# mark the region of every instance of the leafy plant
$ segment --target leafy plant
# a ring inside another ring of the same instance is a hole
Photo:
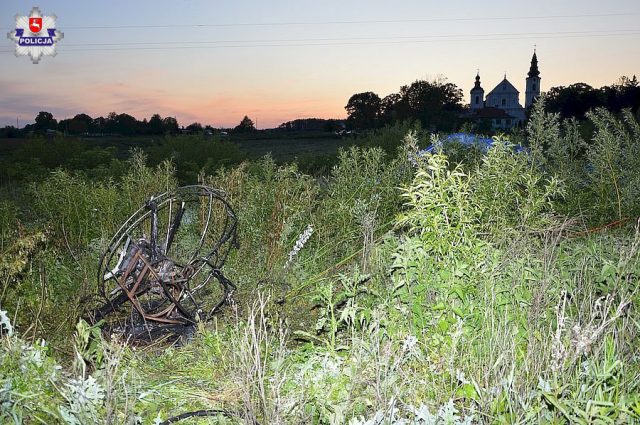
[[[530,163],[535,160],[525,151],[516,151],[515,147],[505,140],[497,138],[470,178],[471,196],[475,205],[482,206],[478,224],[497,239],[508,240],[533,232],[538,232],[554,223],[554,202],[564,194],[561,182],[554,177],[547,178],[536,169],[532,169]]]

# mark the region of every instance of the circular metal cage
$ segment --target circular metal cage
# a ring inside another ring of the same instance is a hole
[[[174,190],[151,198],[125,222],[112,238],[99,263],[98,272],[99,291],[105,301],[94,313],[94,321],[105,320],[119,327],[143,328],[194,324],[199,321],[208,321],[229,298],[236,286],[222,274],[221,270],[232,248],[237,247],[237,217],[221,191],[202,185],[192,185],[178,188]]]

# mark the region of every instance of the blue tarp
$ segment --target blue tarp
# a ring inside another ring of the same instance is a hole
[[[469,147],[475,147],[486,153],[493,145],[495,141],[491,138],[483,137],[474,134],[466,133],[455,133],[447,136],[443,139],[439,139],[436,143],[424,149],[419,152],[420,155],[433,152],[436,149],[441,149],[449,143],[457,143]],[[516,152],[519,152],[524,150],[523,146],[518,145],[514,147]]]
[[[443,139],[438,140],[436,144],[431,145],[419,153],[430,153],[435,149],[440,148],[449,143],[458,143],[470,147],[475,146],[486,152],[493,144],[493,139],[480,137],[476,135],[467,133],[455,133],[447,136]]]

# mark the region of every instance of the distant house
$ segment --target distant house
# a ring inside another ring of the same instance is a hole
[[[525,112],[533,103],[536,98],[540,96],[540,73],[538,69],[538,62],[536,52],[534,52],[526,81],[525,102],[524,108],[519,101],[519,92],[513,84],[506,77],[492,90],[488,93],[485,100],[484,90],[481,86],[479,71],[476,77],[474,86],[470,93],[469,111],[463,117],[478,122],[490,122],[492,130],[503,130],[510,129],[524,122],[526,116]]]

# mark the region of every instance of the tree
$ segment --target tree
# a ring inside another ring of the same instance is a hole
[[[623,87],[637,87],[640,85],[637,79],[636,75],[633,75],[632,79],[626,76],[621,76],[618,80],[617,84],[616,85]]]
[[[203,127],[200,123],[196,122],[193,123],[186,127],[186,130],[193,133],[199,133],[203,131]]]
[[[117,130],[117,113],[115,112],[110,112],[105,119],[103,129],[104,127],[104,132],[109,133],[115,133]]]
[[[145,117],[142,121],[138,121],[137,132],[137,134],[148,135],[149,133],[149,127],[148,122],[146,118]]]
[[[631,78],[622,75],[615,84],[597,89],[585,83],[575,83],[566,87],[562,86],[553,87],[547,91],[546,105],[547,111],[560,113],[563,118],[576,118],[584,121],[588,112],[602,106],[610,111],[617,113],[626,108],[630,108],[634,114],[640,109],[640,86],[635,75]]]
[[[57,125],[57,121],[53,117],[51,113],[43,111],[40,111],[35,119],[35,130],[41,130],[56,129]]]
[[[345,108],[348,114],[347,124],[350,128],[357,129],[369,129],[376,128],[379,123],[381,100],[379,96],[372,92],[365,92],[361,93],[355,94],[349,99]]]
[[[236,132],[251,132],[256,130],[255,126],[252,120],[247,116],[245,116],[241,121],[239,125],[234,128],[235,133]]]
[[[418,119],[425,128],[449,131],[456,128],[459,120],[459,115],[462,110],[463,91],[454,84],[435,81],[418,80],[410,85],[401,87],[400,94],[401,100],[397,104],[397,119],[401,120],[412,119]]]
[[[80,113],[80,114],[75,115],[73,119],[79,121],[84,122],[88,128],[92,125],[93,119],[88,115],[84,113]]]
[[[139,123],[134,116],[123,113],[116,116],[115,121],[115,132],[120,134],[127,135],[132,135],[137,133],[139,129]]]
[[[165,133],[174,134],[178,133],[179,129],[178,123],[176,119],[173,117],[166,117],[162,120],[162,124],[163,132]]]
[[[383,124],[391,124],[397,121],[400,112],[403,108],[403,105],[401,103],[402,97],[397,93],[393,93],[386,96],[381,100],[380,113],[380,119]]]
[[[151,134],[158,135],[163,133],[163,122],[162,117],[158,114],[154,114],[150,119],[147,125],[148,132]]]
[[[92,131],[100,134],[105,132],[106,130],[106,121],[107,121],[104,117],[100,116],[102,117],[95,118],[92,123],[91,128],[92,126]]]
[[[81,134],[86,132],[88,128],[85,122],[79,120],[73,119],[67,119],[58,121],[58,131],[60,131],[71,134]]]
[[[606,86],[601,89],[603,96],[606,100],[606,106],[610,111],[617,112],[629,107],[634,114],[640,109],[640,86],[635,75],[631,78],[624,76],[620,77],[616,83],[610,86]]]
[[[93,119],[86,114],[82,113],[76,115],[73,119],[61,120],[58,125],[58,130],[67,132],[71,134],[80,134],[85,133],[89,131],[93,123]]]
[[[546,104],[546,111],[560,113],[561,117],[565,119],[570,118],[585,119],[585,114],[589,111],[605,104],[605,95],[603,91],[596,89],[585,83],[575,83],[565,87],[564,86],[552,87],[547,91],[545,100]]]

